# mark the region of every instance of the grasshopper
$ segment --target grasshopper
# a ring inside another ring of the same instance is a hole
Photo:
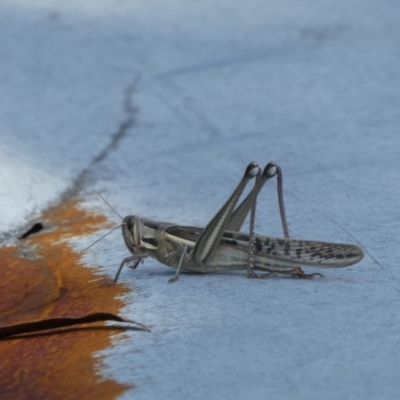
[[[135,269],[145,258],[151,257],[168,266],[177,269],[176,274],[168,282],[177,282],[180,271],[203,273],[246,269],[248,278],[264,278],[279,274],[284,274],[302,278],[312,278],[320,273],[305,274],[300,266],[335,268],[349,266],[361,260],[364,254],[362,249],[356,245],[300,240],[290,238],[284,207],[282,191],[282,176],[280,167],[273,162],[268,163],[262,172],[257,163],[251,162],[247,167],[238,185],[226,202],[205,227],[182,226],[171,223],[154,221],[137,216],[131,215],[125,217],[121,226],[123,238],[131,255],[123,260],[114,279],[115,284],[124,265],[135,261],[131,268]],[[284,234],[284,239],[254,234],[254,225],[257,197],[264,184],[277,175],[279,207]],[[255,177],[255,184],[245,199],[237,205],[246,185]],[[250,228],[248,233],[240,232],[245,219],[250,212]],[[255,270],[265,271],[265,274],[256,274]]]

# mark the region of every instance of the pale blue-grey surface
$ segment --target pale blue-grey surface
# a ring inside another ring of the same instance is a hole
[[[245,279],[244,272],[201,276],[183,274],[177,284],[166,284],[174,271],[149,259],[135,271],[124,269],[120,279],[134,288],[123,314],[152,326],[152,334],[133,332],[115,336],[114,346],[102,353],[101,374],[137,387],[121,399],[247,398],[258,399],[394,399],[400,391],[400,291],[399,244],[400,54],[400,3],[388,1],[256,1],[205,1],[200,4],[187,1],[89,2],[64,4],[42,2],[0,2],[0,49],[8,57],[0,57],[0,95],[1,187],[2,233],[7,233],[21,225],[25,219],[67,190],[85,168],[89,168],[83,187],[87,207],[105,208],[91,192],[99,189],[122,215],[133,214],[190,225],[204,225],[227,199],[249,161],[277,161],[283,169],[286,206],[293,237],[359,244],[366,253],[363,262],[347,269],[325,270],[325,279],[301,280],[284,278],[261,281]],[[86,260],[112,276],[122,258],[128,254],[117,232],[86,253]],[[257,232],[281,236],[274,184],[268,184],[258,202]],[[84,248],[93,238],[77,241],[78,248]],[[128,123],[134,117],[134,124],[121,133],[121,124]],[[15,182],[12,196],[6,180]]]

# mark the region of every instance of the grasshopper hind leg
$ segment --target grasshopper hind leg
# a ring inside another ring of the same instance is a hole
[[[301,268],[297,267],[284,271],[270,271],[261,275],[254,273],[254,252],[255,254],[254,237],[256,208],[257,198],[264,184],[272,177],[277,176],[277,183],[278,201],[282,226],[285,239],[290,237],[284,205],[282,183],[282,175],[281,168],[272,161],[265,166],[263,173],[259,171],[257,175],[255,184],[253,189],[244,201],[237,207],[232,215],[229,228],[239,230],[246,216],[250,212],[249,242],[248,249],[247,272],[247,277],[263,279],[278,276],[278,272],[302,279],[310,279],[316,276],[325,277],[319,273],[305,274]]]
[[[256,205],[257,195],[254,195],[251,202],[250,216],[249,239],[248,249],[247,272],[247,278],[261,278],[261,275],[257,275],[254,271],[253,265],[254,263],[254,250],[255,252],[254,243],[254,237],[255,221]],[[254,187],[254,191],[260,185],[261,179],[261,172],[259,171],[257,175],[256,180]],[[266,274],[263,275],[267,278]]]
[[[226,202],[209,222],[200,235],[196,243],[194,248],[191,252],[190,257],[193,264],[199,266],[206,263],[214,257],[220,244],[221,239],[224,233],[231,223],[231,218],[240,197],[249,181],[258,175],[259,171],[258,163],[251,162],[247,167],[238,185]]]
[[[239,209],[247,207],[246,214],[250,211],[249,241],[248,249],[247,272],[247,278],[253,278],[264,279],[273,277],[278,275],[274,272],[269,272],[262,274],[256,274],[253,267],[254,261],[254,256],[255,248],[254,244],[255,224],[256,207],[257,197],[261,189],[267,180],[276,175],[277,171],[277,167],[275,163],[268,163],[263,172],[259,171],[257,175],[256,180],[254,187],[252,191],[241,205],[237,209],[236,215],[240,213]],[[243,217],[241,223],[243,223]]]

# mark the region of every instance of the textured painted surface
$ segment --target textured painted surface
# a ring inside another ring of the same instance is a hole
[[[112,345],[99,353],[105,356],[98,374],[136,388],[121,395],[124,399],[205,399],[335,399],[392,400],[400,391],[399,237],[400,159],[400,103],[399,2],[376,0],[247,0],[206,0],[199,2],[184,0],[84,0],[2,0],[0,7],[0,240],[8,243],[52,201],[58,202],[61,194],[79,189],[87,208],[100,207],[91,190],[98,189],[123,216],[129,214],[203,227],[231,193],[246,165],[253,160],[263,165],[272,159],[283,167],[286,208],[293,238],[354,243],[364,248],[365,258],[354,267],[324,271],[325,278],[303,281],[287,278],[258,281],[245,279],[244,274],[182,275],[179,283],[167,285],[174,271],[150,259],[134,271],[124,268],[119,282],[136,289],[124,295],[126,305],[120,314],[150,325],[152,334],[125,332],[114,337]],[[119,232],[113,233],[84,254],[83,261],[112,277],[127,252]],[[256,228],[260,234],[282,235],[272,181],[260,195]],[[72,240],[80,250],[105,231]]]
[[[23,241],[24,251],[32,250],[35,258],[31,260],[19,256],[22,251],[14,247],[7,247],[0,249],[0,275],[5,277],[0,284],[1,301],[0,322],[1,326],[52,317],[78,317],[93,312],[104,311],[117,313],[123,303],[115,297],[125,292],[124,286],[100,286],[104,279],[98,280],[94,268],[85,268],[80,261],[80,256],[68,243],[69,238],[92,233],[108,225],[103,217],[91,214],[78,208],[76,203],[68,202],[43,214],[43,221],[46,229],[32,237]],[[0,371],[1,399],[112,399],[124,391],[124,386],[103,378],[97,372],[102,360],[93,358],[93,353],[110,345],[110,337],[114,331],[107,329],[100,329],[103,323],[83,327],[59,330],[54,334],[38,333],[23,339],[10,339],[0,341],[0,357],[3,363]]]

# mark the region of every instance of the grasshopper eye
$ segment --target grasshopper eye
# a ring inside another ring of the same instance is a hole
[[[263,172],[263,175],[270,178],[276,175],[277,171],[277,167],[275,162],[271,162],[267,164]]]
[[[134,217],[130,216],[129,216],[125,218],[125,223],[127,230],[132,231],[134,227],[135,221]]]

